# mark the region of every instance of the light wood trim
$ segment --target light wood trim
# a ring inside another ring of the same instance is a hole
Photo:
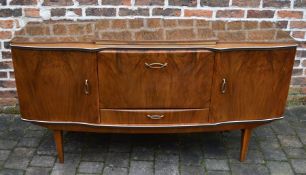
[[[166,45],[162,47],[154,45],[153,46],[147,45],[99,45],[92,43],[55,43],[45,44],[39,43],[41,44],[35,43],[11,43],[11,47],[15,47],[29,49],[46,49],[67,50],[74,49],[88,51],[99,51],[105,49],[116,49],[139,48],[169,48],[186,48],[190,49],[193,48],[197,48],[217,50],[221,50],[252,49],[265,49],[280,48],[293,47],[297,47],[297,43],[218,43],[215,45],[208,45],[204,46],[194,45]]]

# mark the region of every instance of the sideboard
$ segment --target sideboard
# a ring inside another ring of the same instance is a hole
[[[127,133],[136,134],[210,132],[233,130],[242,130],[240,161],[245,160],[252,129],[275,120],[282,119],[286,102],[296,50],[296,42],[275,23],[266,22],[228,21],[208,21],[197,19],[105,19],[92,21],[54,21],[30,22],[22,30],[17,32],[11,43],[15,75],[22,119],[53,130],[59,161],[64,163],[63,144],[63,131],[76,131],[110,133]]]

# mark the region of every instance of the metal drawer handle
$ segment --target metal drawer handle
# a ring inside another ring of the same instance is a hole
[[[167,63],[145,63],[145,66],[149,68],[156,69],[160,69],[165,67],[169,64]]]
[[[89,95],[89,83],[87,78],[84,83],[84,91],[85,95]]]
[[[221,89],[221,93],[224,94],[225,94],[227,87],[227,81],[224,77],[222,80]]]
[[[147,115],[148,118],[155,120],[161,119],[165,116],[163,115]]]

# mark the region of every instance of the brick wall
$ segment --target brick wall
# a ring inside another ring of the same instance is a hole
[[[74,20],[81,19],[122,18],[132,18],[136,17],[145,18],[163,17],[170,18],[197,18],[213,20],[229,20],[272,21],[279,22],[285,30],[289,31],[294,38],[300,42],[295,62],[289,99],[290,103],[306,103],[306,5],[306,0],[0,0],[0,106],[12,106],[17,103],[16,94],[9,42],[13,36],[15,31],[20,29],[29,21],[70,19]]]

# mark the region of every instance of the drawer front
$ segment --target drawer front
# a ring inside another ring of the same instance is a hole
[[[100,122],[104,124],[175,124],[208,123],[208,117],[209,109],[186,109],[178,110],[180,109],[174,110],[124,110],[104,109],[100,109]]]
[[[98,62],[99,92],[100,100],[100,108],[115,109],[178,109],[187,108],[200,109],[209,107],[212,81],[214,53],[206,50],[117,50],[99,51]]]

